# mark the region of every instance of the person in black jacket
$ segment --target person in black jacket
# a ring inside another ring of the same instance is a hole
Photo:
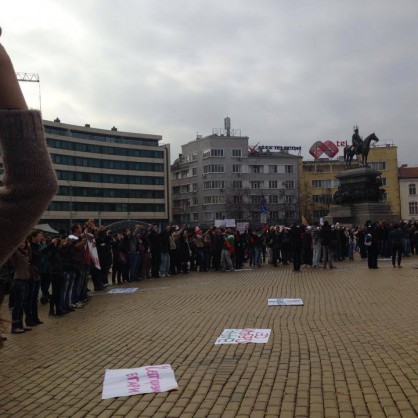
[[[160,278],[159,272],[160,266],[161,246],[159,234],[158,227],[155,223],[151,228],[148,237],[150,245],[151,261],[151,276],[154,278]]]
[[[289,232],[290,242],[290,246],[292,255],[293,263],[293,271],[297,272],[300,271],[302,251],[303,243],[302,236],[304,232],[304,226],[299,226],[294,222],[291,227]]]
[[[396,255],[398,255],[397,260],[398,269],[402,267],[401,264],[403,249],[402,241],[403,235],[400,225],[396,224],[394,227],[394,229],[390,232],[389,237],[392,247],[392,264],[395,269],[396,265]]]
[[[96,240],[96,244],[100,266],[100,272],[99,276],[101,279],[101,283],[104,287],[108,285],[108,276],[112,262],[112,240],[111,231],[104,231],[103,225],[102,227],[98,228]]]
[[[379,250],[379,237],[378,235],[377,224],[370,221],[366,221],[365,239],[365,243],[367,247],[368,265],[369,269],[378,269],[377,263]],[[369,238],[371,240],[368,242]],[[369,243],[370,241],[370,245],[368,245]]]
[[[322,249],[323,265],[324,269],[326,269],[328,261],[329,265],[330,269],[336,268],[333,266],[333,248],[334,242],[333,244],[334,239],[333,232],[330,226],[328,221],[324,221],[324,224],[319,232],[319,236],[321,240]]]

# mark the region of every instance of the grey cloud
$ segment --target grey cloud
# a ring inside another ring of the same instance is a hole
[[[193,139],[196,133],[209,134],[213,127],[221,127],[227,113],[232,119],[233,127],[241,128],[243,134],[266,143],[296,143],[302,145],[306,156],[312,143],[319,139],[349,139],[353,124],[359,124],[363,135],[375,131],[380,138],[393,138],[399,146],[399,162],[418,163],[414,145],[417,124],[414,115],[418,94],[416,49],[418,45],[417,8],[414,0],[397,4],[385,1],[351,2],[272,1],[255,2],[248,0],[219,1],[152,0],[116,2],[108,0],[86,2],[76,0],[59,5],[64,13],[71,15],[81,33],[71,34],[71,30],[51,34],[47,27],[22,34],[16,41],[19,62],[28,61],[41,72],[45,114],[51,118],[60,115],[70,123],[83,123],[87,121],[96,126],[108,127],[110,121],[120,129],[161,134],[172,144],[173,158],[180,150],[181,144]],[[33,45],[29,53],[27,46],[31,41]]]

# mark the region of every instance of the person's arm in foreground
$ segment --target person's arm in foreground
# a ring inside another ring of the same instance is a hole
[[[4,263],[46,210],[51,199],[55,195],[57,188],[57,181],[47,149],[43,131],[41,115],[39,111],[28,110],[14,71],[13,64],[4,48],[0,43],[0,143],[4,169],[3,185],[0,189],[0,259],[0,266]]]

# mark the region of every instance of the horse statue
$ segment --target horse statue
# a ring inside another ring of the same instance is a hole
[[[347,169],[351,168],[351,165],[354,155],[357,155],[357,160],[359,160],[359,154],[361,157],[360,166],[368,166],[367,164],[368,154],[370,149],[370,145],[371,141],[379,142],[379,140],[375,133],[372,133],[363,140],[363,142],[356,147],[352,145],[348,145],[344,147],[344,161]]]

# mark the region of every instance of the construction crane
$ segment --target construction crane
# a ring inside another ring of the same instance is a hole
[[[16,71],[17,80],[21,82],[31,82],[38,83],[39,89],[39,108],[41,111],[41,96],[40,79],[39,74],[35,73],[17,72]]]

